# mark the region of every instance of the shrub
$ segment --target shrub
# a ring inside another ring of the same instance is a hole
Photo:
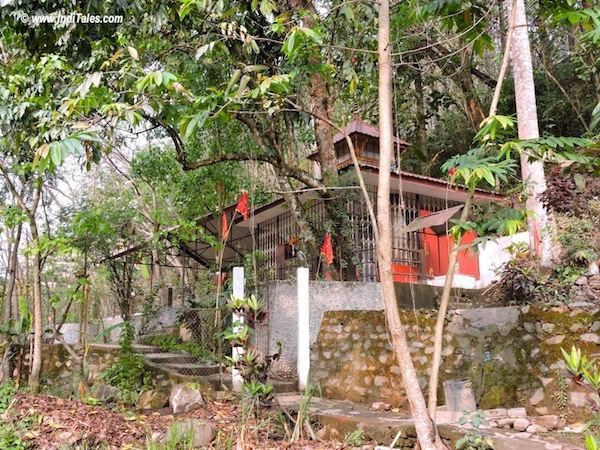
[[[130,323],[126,323],[123,328],[123,332],[120,339],[121,355],[117,361],[110,366],[103,372],[102,377],[106,383],[119,389],[118,397],[120,401],[126,404],[134,404],[142,391],[151,386],[151,372],[146,369],[143,356],[133,353],[133,339],[134,331],[133,327]]]
[[[581,173],[564,173],[560,167],[556,167],[548,174],[546,191],[540,197],[541,201],[549,211],[577,216],[588,214],[589,202],[595,198],[600,197],[600,179],[589,174]]]
[[[365,435],[363,429],[357,429],[345,435],[344,440],[347,445],[351,447],[359,447],[365,444]]]
[[[501,297],[507,301],[520,303],[536,301],[542,293],[543,281],[541,281],[541,276],[537,268],[537,260],[531,253],[526,244],[513,244],[507,248],[512,257],[498,272],[500,279],[497,285],[497,289]]]

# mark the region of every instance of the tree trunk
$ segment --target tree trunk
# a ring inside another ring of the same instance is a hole
[[[434,338],[434,350],[429,381],[428,404],[428,409],[431,419],[435,421],[437,409],[437,393],[439,382],[439,371],[441,364],[444,326],[448,307],[450,299],[453,280],[456,271],[460,242],[456,242],[450,253],[447,273],[444,285],[440,303],[436,322]],[[473,196],[473,192],[469,192],[460,217],[461,222],[466,221],[469,213]]]
[[[41,280],[41,256],[39,250],[39,235],[36,220],[34,215],[30,215],[29,222],[32,240],[31,244],[35,250],[34,255],[32,272],[33,284],[32,288],[33,298],[33,326],[34,330],[33,349],[31,363],[31,371],[28,384],[29,388],[34,392],[38,392],[41,372],[42,358],[42,338],[43,332],[42,317]]]
[[[390,35],[389,0],[381,0],[379,6],[378,56],[379,60],[379,117],[380,139],[380,165],[377,198],[377,218],[379,234],[377,245],[378,266],[384,301],[387,325],[397,360],[400,367],[416,430],[419,444],[422,450],[432,450],[445,447],[437,435],[435,428],[427,413],[425,401],[412,360],[404,328],[401,321],[396,300],[391,268],[392,261],[391,252],[392,248],[390,210],[390,178],[393,149],[392,100],[392,69]]]
[[[515,0],[515,26],[513,32],[511,51],[512,67],[515,89],[518,129],[518,138],[523,139],[539,139],[539,133],[532,63],[524,0]],[[527,211],[531,211],[528,221],[530,236],[530,246],[538,255],[541,267],[551,267],[553,261],[551,232],[547,230],[551,224],[548,214],[539,198],[546,188],[546,183],[543,164],[541,161],[530,162],[528,153],[524,152],[521,156],[521,165],[522,177],[529,190],[529,195],[526,202]]]
[[[13,319],[17,318],[18,310],[14,307],[16,302],[13,302],[14,293],[16,281],[18,258],[18,251],[20,243],[22,231],[22,224],[18,224],[14,233],[12,241],[9,245],[9,256],[8,265],[7,282],[5,294],[4,316],[5,320]]]

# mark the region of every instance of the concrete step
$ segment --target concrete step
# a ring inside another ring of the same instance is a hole
[[[133,346],[133,350],[137,353],[145,354],[152,353],[157,353],[162,351],[159,347],[147,345],[138,344],[134,344]]]
[[[153,362],[160,364],[176,364],[193,363],[197,363],[197,359],[190,354],[181,352],[154,352],[150,353],[145,353],[144,356],[147,359]]]
[[[180,374],[184,375],[195,376],[206,376],[220,373],[219,372],[219,364],[210,364],[188,363],[169,363],[171,362],[162,364],[166,368],[175,371]]]
[[[278,394],[287,393],[293,393],[298,391],[298,381],[295,379],[290,380],[270,379],[268,382],[274,386],[273,392]]]

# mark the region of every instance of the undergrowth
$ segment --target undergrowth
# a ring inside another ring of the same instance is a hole
[[[194,342],[184,342],[177,336],[165,334],[165,335],[152,336],[144,340],[145,344],[157,347],[166,352],[186,352],[190,354],[200,361],[208,363],[215,363],[216,361],[215,355],[211,351],[206,349],[202,344]]]
[[[128,323],[124,326],[120,340],[121,354],[118,360],[106,369],[102,374],[104,381],[108,384],[118,389],[117,399],[124,404],[131,405],[136,403],[142,391],[151,387],[151,372],[146,369],[143,356],[133,353],[133,344],[134,330],[132,324]]]

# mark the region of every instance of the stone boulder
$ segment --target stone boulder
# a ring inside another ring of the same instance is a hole
[[[155,410],[160,409],[166,407],[169,403],[169,396],[165,393],[157,390],[152,389],[143,392],[140,396],[137,405],[139,409],[146,410]]]
[[[513,428],[517,431],[524,432],[530,425],[530,421],[526,418],[517,418],[513,423]]]
[[[115,401],[118,393],[118,389],[117,388],[107,384],[97,384],[92,390],[94,397],[98,400],[104,403],[109,403]]]
[[[201,393],[196,387],[190,384],[178,384],[173,386],[169,398],[169,404],[173,413],[176,414],[188,412],[199,408],[205,405],[205,403]]]
[[[165,438],[167,442],[171,441],[176,436],[192,436],[192,444],[194,448],[207,448],[215,438],[217,433],[216,427],[208,421],[200,419],[188,419],[184,421],[174,423],[169,429]]]
[[[543,427],[549,430],[554,430],[559,427],[559,417],[556,415],[543,415],[545,416],[532,417],[531,420],[532,424],[538,425]]]
[[[325,441],[333,441],[340,442],[344,440],[340,432],[335,428],[326,424],[324,427],[317,431],[316,435],[320,440]]]

